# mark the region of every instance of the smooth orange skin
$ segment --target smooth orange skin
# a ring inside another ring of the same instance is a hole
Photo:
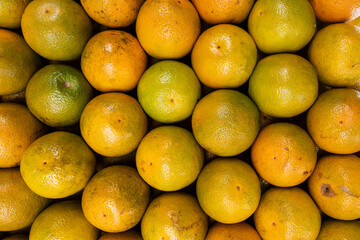
[[[139,80],[147,66],[147,58],[146,54],[140,45],[137,39],[132,35],[126,32],[118,30],[109,30],[98,33],[89,40],[82,53],[81,60],[81,68],[86,78],[94,88],[102,92],[119,91],[129,91],[135,88]]]
[[[134,230],[129,230],[124,232],[118,233],[105,233],[97,240],[142,240],[141,234]]]
[[[329,90],[320,95],[308,112],[306,118],[307,128],[309,133],[316,144],[322,149],[328,152],[338,154],[351,154],[360,151],[360,92],[353,89],[340,88]]]
[[[317,18],[324,22],[334,23],[339,22],[344,22],[350,19],[354,14],[359,14],[360,8],[360,2],[357,0],[309,0],[314,9]]]
[[[228,224],[216,223],[210,227],[206,237],[205,240],[228,240],[232,239],[241,240],[262,240],[257,232],[252,226],[245,222],[239,222],[241,223],[232,224]]]
[[[354,220],[360,218],[360,200],[358,196],[360,196],[360,187],[359,183],[360,177],[360,158],[354,155],[326,155],[320,159],[313,173],[308,182],[309,192],[321,210],[330,217],[341,220]]]
[[[196,40],[200,33],[200,18],[195,8],[189,0],[147,0],[140,9],[136,22],[136,31],[139,42],[147,53],[154,58],[163,59],[175,59],[182,58],[190,52]]]

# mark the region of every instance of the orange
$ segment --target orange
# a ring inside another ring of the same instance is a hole
[[[85,76],[92,86],[101,92],[118,91],[129,91],[135,88],[140,78],[147,66],[147,56],[136,38],[132,35],[126,32],[118,30],[109,30],[98,33],[89,40],[85,47],[81,57],[81,68]]]
[[[142,240],[141,234],[134,230],[129,230],[124,232],[118,233],[106,233],[102,235],[99,239],[100,240]]]
[[[12,168],[10,169],[0,169],[0,231],[13,231],[22,229],[30,226],[38,215],[50,202],[48,199],[39,196],[30,190],[27,186],[22,178],[20,173],[19,168]]]
[[[126,27],[134,23],[136,19],[139,10],[145,0],[99,0],[81,0],[81,3],[84,9],[91,18],[102,25],[113,28]]]
[[[198,144],[191,133],[185,129],[175,126],[161,126],[150,131],[142,140],[136,152],[136,163],[137,169],[141,177],[151,186],[162,191],[177,191],[189,185],[196,180],[202,168],[204,160],[204,154],[202,149]]]
[[[25,90],[27,84],[32,75],[37,71],[41,64],[40,57],[30,48],[22,37],[16,33],[5,29],[0,29],[0,50],[1,54],[0,63],[0,95],[5,95],[17,93],[21,91]]]
[[[93,91],[90,85],[80,71],[70,66],[59,64],[52,64],[44,67],[35,73],[30,80],[26,88],[25,96],[27,105],[32,114],[45,124],[54,127],[60,127],[73,125],[80,120],[80,116],[85,106],[90,100],[93,94]]]
[[[41,196],[49,198],[62,198],[67,197],[76,193],[83,189],[91,177],[95,169],[95,157],[93,153],[80,136],[67,132],[58,131],[50,133],[39,138],[28,147],[21,162],[20,169],[22,177],[31,190]]]
[[[12,29],[19,28],[21,23],[21,18],[24,11],[26,7],[31,1],[32,0],[14,0],[10,1],[2,1],[0,5],[0,27],[3,28],[8,28]]]
[[[260,51],[267,53],[295,52],[306,46],[310,41],[315,33],[316,25],[316,19],[314,11],[308,0],[258,0],[254,5],[249,15],[248,22],[248,30]]]
[[[324,22],[328,22],[332,23],[339,22],[344,22],[348,20],[355,14],[359,11],[360,11],[360,2],[357,0],[309,0],[309,1],[313,7],[317,18]]]
[[[0,168],[14,167],[19,165],[25,151],[31,143],[44,134],[47,130],[45,126],[32,115],[28,108],[23,105],[15,103],[0,103]]]
[[[259,206],[254,215],[255,227],[263,240],[272,240],[276,239],[289,240],[315,240],[320,230],[321,224],[321,217],[320,212],[316,205],[309,195],[303,190],[297,187],[289,188],[278,188],[274,187],[265,192],[262,196]]]
[[[359,14],[358,16],[353,18],[346,22],[346,23],[351,24],[360,28],[360,7],[359,10]]]
[[[90,147],[96,152],[104,156],[121,156],[129,153],[136,149],[147,130],[147,118],[139,103],[132,97],[123,93],[105,93],[93,98],[86,106],[81,116],[80,125],[81,135]]]
[[[205,240],[229,240],[233,239],[240,240],[262,240],[257,232],[252,226],[245,222],[241,222],[241,223],[232,224],[228,224],[216,223],[210,227],[206,237]]]
[[[29,240],[50,239],[63,239],[96,240],[98,239],[99,231],[86,220],[82,211],[80,202],[73,200],[71,201],[66,201],[58,202],[52,205],[43,211],[35,220],[30,230]]]
[[[71,0],[37,0],[29,3],[25,10],[21,20],[21,24],[22,32],[26,41],[33,50],[43,57],[50,60],[67,61],[79,58],[86,43],[92,34],[92,24],[90,19],[79,3]]]
[[[258,174],[260,174],[263,179],[273,185],[281,187],[289,187],[298,185],[305,181],[312,173],[315,167],[317,159],[317,153],[315,144],[307,132],[297,125],[289,123],[275,123],[267,126],[261,130],[251,149],[251,157],[253,165]]]
[[[329,219],[324,222],[323,223],[319,234],[317,240],[336,240],[341,239],[354,240],[359,239],[360,233],[360,222],[359,220],[349,221],[343,221],[337,220]]]
[[[257,49],[253,40],[249,34],[241,28],[234,25],[226,24],[219,24],[208,29],[201,34],[195,44],[191,56],[191,62],[194,69],[201,82],[205,85],[212,88],[235,88],[240,86],[246,82],[250,76],[254,68],[257,61]]]
[[[350,154],[360,151],[360,92],[356,90],[338,88],[340,89],[332,89],[325,92],[320,95],[314,104],[307,113],[306,122],[308,131],[315,143],[322,149],[328,152],[338,154]]]
[[[230,23],[235,24],[239,24],[243,22],[247,18],[250,11],[254,3],[254,0],[196,0],[192,0],[192,2],[196,8],[199,13],[200,17],[206,22],[212,24]]]
[[[200,205],[206,214],[218,222],[228,224],[238,223],[247,219],[254,213],[259,204],[261,192],[259,180],[255,172],[250,165],[238,159],[232,158],[217,158],[208,163],[201,172],[197,180],[196,187],[196,193]]]
[[[208,220],[206,215],[200,207],[195,197],[187,193],[181,192],[176,192],[174,193],[164,193],[153,200],[148,207],[141,221],[141,233],[144,240],[169,240],[176,239],[199,240],[204,240],[208,226]]]
[[[309,47],[308,53],[309,59],[316,69],[319,75],[319,81],[329,86],[340,87],[351,87],[360,86],[360,28],[350,24],[341,23],[337,24],[332,24],[322,29],[316,34]]]
[[[217,90],[202,98],[195,107],[192,117],[192,128],[194,136],[200,145],[206,150],[219,156],[234,156],[241,153],[250,147],[254,141],[260,129],[260,117],[259,112],[256,106],[246,95],[234,90]]]
[[[28,240],[28,236],[27,236],[23,234],[15,234],[13,235],[8,236],[4,238],[2,239],[4,240]]]
[[[171,60],[167,60],[156,63],[147,69],[145,73],[142,75],[137,88],[137,96],[140,103],[146,113],[154,120],[165,123],[172,123],[184,120],[191,116],[194,108],[201,95],[201,85],[195,73],[190,67],[183,63]]]
[[[260,60],[249,80],[249,85],[248,89],[249,95],[262,112],[273,117],[287,118],[296,116],[306,111],[314,102],[318,95],[318,83],[317,72],[310,62],[298,55],[292,54],[277,54],[275,55],[271,55]]]
[[[103,169],[94,175],[83,191],[82,200],[82,209],[87,220],[93,225],[101,230],[108,232],[122,232],[130,229],[139,223],[144,213],[149,201],[150,193],[150,188],[141,178],[135,168],[127,166],[112,166]]]
[[[343,220],[354,220],[360,218],[360,192],[359,178],[360,176],[360,158],[354,155],[326,155],[319,160],[315,169],[308,182],[309,192],[319,207],[324,213],[333,218]]]
[[[147,0],[140,9],[136,22],[136,32],[139,42],[147,53],[154,58],[163,59],[173,59],[182,58],[190,52],[196,40],[200,33],[200,19],[195,8],[189,0]]]

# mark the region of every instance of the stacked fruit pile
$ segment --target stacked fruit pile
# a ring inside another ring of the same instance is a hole
[[[360,0],[187,0],[0,0],[0,238],[8,239],[145,240],[218,240],[227,239],[302,240],[360,239]]]

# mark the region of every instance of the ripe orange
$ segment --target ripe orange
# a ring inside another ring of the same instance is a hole
[[[0,50],[1,54],[0,63],[0,95],[5,95],[17,93],[21,91],[25,90],[27,84],[32,75],[37,71],[41,64],[40,58],[28,45],[22,37],[14,32],[4,29],[0,29]]]
[[[140,78],[147,66],[147,56],[136,38],[130,34],[126,32],[118,30],[107,30],[97,34],[90,39],[83,50],[81,58],[81,68],[85,76],[92,86],[101,92],[120,91],[129,91],[135,88]]]
[[[99,0],[81,0],[81,3],[84,9],[91,18],[102,25],[113,28],[126,27],[130,25],[135,22],[138,12],[145,0]]]
[[[118,233],[106,233],[101,236],[98,240],[142,240],[141,234],[134,230],[129,230],[124,232]]]
[[[22,32],[26,41],[33,50],[43,57],[51,60],[66,61],[73,60],[79,57],[86,43],[92,34],[92,24],[90,19],[80,4],[72,0],[37,0],[29,3],[25,10],[21,20],[21,26]]]
[[[331,219],[329,219],[322,223],[322,226],[319,234],[317,240],[336,240],[343,239],[354,240],[359,239],[360,233],[360,222],[359,220],[349,221],[343,221]]]
[[[201,95],[201,85],[195,73],[190,67],[183,63],[166,59],[165,61],[161,61],[149,67],[141,77],[137,87],[137,96],[140,103],[145,112],[154,120],[165,123],[172,123],[184,120],[191,116],[195,106]]]
[[[205,240],[229,240],[233,239],[240,240],[262,240],[257,232],[252,226],[245,222],[241,222],[241,223],[232,224],[228,224],[216,223],[210,227],[206,237]]]
[[[315,33],[316,25],[316,19],[314,11],[308,0],[258,0],[255,3],[249,15],[248,22],[248,30],[256,43],[260,51],[267,53],[295,52],[306,46],[310,41]]]
[[[246,95],[234,90],[217,90],[205,96],[199,101],[194,110],[192,117],[192,128],[194,136],[200,145],[206,150],[219,156],[234,156],[241,153],[250,147],[254,141],[260,129],[260,117],[259,112],[256,106]]]
[[[195,44],[191,56],[191,62],[194,70],[202,83],[207,86],[213,88],[235,88],[240,86],[246,82],[250,76],[254,68],[257,61],[257,49],[255,43],[249,34],[241,28],[234,25],[226,24],[219,24],[208,29],[201,34]]]
[[[196,189],[197,198],[201,207],[208,216],[221,223],[230,224],[237,223],[245,220],[253,214],[258,206],[260,199],[261,192],[259,180],[255,172],[250,165],[238,159],[230,158],[217,158],[208,163],[201,172],[197,180]]]
[[[316,15],[321,21],[326,22],[334,23],[337,22],[344,22],[348,20],[355,14],[359,11],[360,11],[360,2],[357,0],[309,0],[313,7]]]
[[[10,1],[2,1],[0,5],[0,27],[3,28],[8,28],[12,29],[19,28],[21,23],[21,18],[24,11],[26,7],[31,1],[32,0],[14,0]]]
[[[23,234],[13,234],[15,235],[11,235],[4,238],[1,240],[28,240],[28,236]]]
[[[200,19],[196,9],[189,0],[147,0],[140,9],[136,22],[136,31],[139,42],[147,53],[151,56],[160,59],[173,59],[182,58],[190,52],[196,40],[200,33]]]
[[[343,220],[354,220],[360,218],[360,192],[359,177],[360,179],[360,158],[354,155],[328,155],[319,159],[315,169],[308,182],[309,192],[319,207],[324,213],[333,218]]]
[[[322,149],[328,152],[338,154],[350,154],[360,151],[360,92],[352,89],[338,88],[340,89],[332,89],[325,92],[320,95],[314,104],[307,113],[307,129],[316,144]]]
[[[105,93],[93,98],[86,106],[81,115],[80,124],[81,135],[90,147],[96,152],[104,156],[121,156],[129,153],[136,149],[147,130],[147,118],[139,103],[132,97],[123,93]]]

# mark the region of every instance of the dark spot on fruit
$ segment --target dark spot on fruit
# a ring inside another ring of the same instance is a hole
[[[211,13],[214,13],[213,9],[212,11],[211,9]]]
[[[181,4],[181,1],[178,1],[179,4]]]
[[[49,13],[49,10],[45,10],[45,13]]]
[[[101,10],[100,12],[103,13],[105,11]]]
[[[116,12],[117,11],[120,9],[116,8]]]
[[[152,165],[152,162],[148,163],[151,165]]]
[[[322,184],[321,186],[321,190],[320,188],[322,195],[323,195],[327,197],[332,197],[336,195],[336,193],[334,192],[329,184]]]
[[[273,159],[276,160],[276,157],[274,155]]]
[[[103,217],[106,217],[106,214],[103,214]]]
[[[120,215],[124,214],[125,212],[125,210],[123,208],[120,213]]]
[[[237,186],[237,190],[240,190],[240,186]]]
[[[262,11],[261,12],[260,10],[259,15],[262,15]]]
[[[303,174],[305,175],[309,173],[308,171],[304,171]]]
[[[170,99],[171,102],[174,102],[174,99]]]
[[[119,118],[118,120],[119,124],[121,121]]]
[[[217,46],[218,49],[220,49],[220,46]]]
[[[145,172],[145,169],[143,168],[140,169],[144,172]]]
[[[338,122],[341,124],[344,122],[341,120]]]
[[[285,147],[284,150],[289,151],[288,147]]]
[[[276,223],[274,222],[271,223],[273,224],[271,225],[276,226]]]
[[[45,161],[43,161],[43,164],[46,165],[48,163]]]

